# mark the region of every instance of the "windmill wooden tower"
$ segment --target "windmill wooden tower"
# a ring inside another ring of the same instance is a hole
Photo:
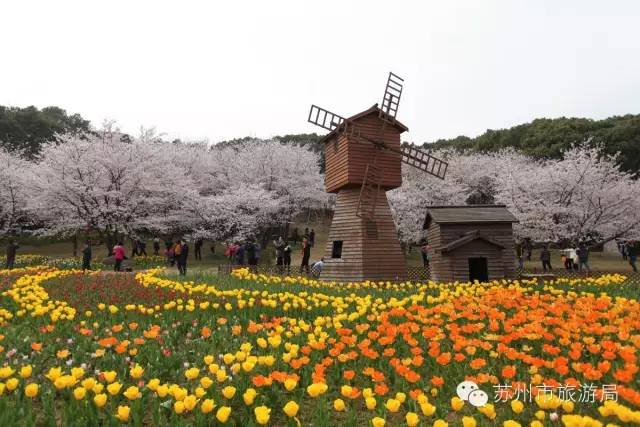
[[[405,259],[402,252],[386,195],[386,191],[402,186],[401,163],[406,163],[443,180],[449,164],[409,145],[400,143],[400,135],[409,129],[396,119],[403,86],[403,79],[390,72],[380,108],[378,104],[348,119],[314,105],[310,107],[308,121],[331,132],[323,138],[325,158],[325,186],[328,193],[337,193],[335,210],[325,250],[325,264],[321,273],[321,279],[340,281],[384,280],[402,280],[406,278],[407,271]]]

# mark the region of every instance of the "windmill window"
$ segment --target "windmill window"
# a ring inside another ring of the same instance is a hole
[[[333,241],[332,250],[332,258],[341,258],[342,254],[343,241]]]

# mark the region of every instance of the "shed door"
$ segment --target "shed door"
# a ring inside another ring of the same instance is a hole
[[[480,282],[488,282],[488,265],[487,258],[483,257],[476,257],[474,258],[468,258],[469,270],[469,281],[474,282],[472,281],[477,280]]]

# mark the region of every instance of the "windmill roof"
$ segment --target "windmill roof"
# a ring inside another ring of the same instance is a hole
[[[472,223],[511,223],[518,222],[517,218],[507,209],[505,205],[466,205],[462,206],[432,206],[428,207],[424,227],[425,229],[429,227],[432,222],[439,224]]]
[[[366,110],[345,119],[348,121],[356,121],[371,114],[379,114],[382,110],[379,109],[377,103],[371,107]],[[401,132],[408,131],[408,127],[396,120],[393,120],[392,125],[397,128]],[[338,127],[323,137],[319,142],[325,142],[335,136],[340,127]]]

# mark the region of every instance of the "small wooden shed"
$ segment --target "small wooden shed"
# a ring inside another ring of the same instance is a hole
[[[429,248],[431,279],[437,281],[485,281],[514,277],[516,264],[513,225],[517,220],[504,205],[467,205],[463,206],[432,206],[428,208],[424,226],[426,231]]]

